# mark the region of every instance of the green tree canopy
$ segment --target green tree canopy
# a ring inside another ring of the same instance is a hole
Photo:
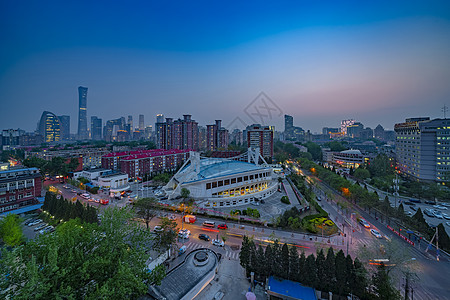
[[[151,235],[136,224],[128,221],[134,216],[130,209],[110,207],[104,211],[101,224],[82,224],[77,220],[71,220],[57,227],[56,231],[51,234],[40,235],[34,240],[9,252],[4,252],[1,263],[3,269],[9,276],[0,276],[0,285],[6,297],[16,299],[136,299],[147,291],[147,282],[160,282],[164,273],[159,270],[155,273],[149,273],[145,264],[148,257],[146,253],[151,247]]]
[[[13,247],[17,246],[21,244],[25,241],[25,237],[22,232],[21,223],[19,216],[12,214],[8,214],[6,217],[0,220],[0,237],[6,245]]]
[[[146,224],[147,229],[149,229],[149,224],[152,219],[157,215],[158,202],[156,198],[152,197],[147,197],[149,198],[139,198],[134,204],[134,206],[136,210],[137,215],[143,219]]]

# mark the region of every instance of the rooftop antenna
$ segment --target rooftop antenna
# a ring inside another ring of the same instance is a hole
[[[448,110],[448,107],[445,105],[444,105],[441,110],[442,111],[444,115],[444,120],[446,118],[446,114]]]

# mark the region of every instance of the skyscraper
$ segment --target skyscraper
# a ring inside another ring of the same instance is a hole
[[[66,115],[61,115],[63,116],[58,116],[61,126],[61,140],[69,140],[70,138],[70,116]]]
[[[139,129],[140,131],[144,131],[145,127],[144,122],[144,115],[140,114],[139,117]]]
[[[54,114],[48,111],[44,111],[42,114],[39,124],[39,129],[40,135],[41,133],[44,138],[44,142],[56,142],[61,140],[61,124],[59,118]]]
[[[102,138],[102,119],[95,116],[91,116],[91,139],[94,140],[101,140]]]
[[[80,86],[79,88],[78,86],[79,98],[79,110],[78,131],[78,139],[82,140],[87,139],[88,139],[87,120],[87,94],[88,88]]]
[[[128,117],[128,121],[127,125],[129,125],[130,130],[130,134],[134,129],[133,124],[133,119],[132,115],[129,115]]]

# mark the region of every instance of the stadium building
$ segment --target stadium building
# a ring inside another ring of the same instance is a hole
[[[191,152],[190,157],[164,188],[169,199],[173,199],[181,195],[181,189],[186,187],[190,192],[190,196],[195,199],[200,207],[227,207],[243,205],[260,201],[276,192],[277,188],[277,182],[273,178],[273,169],[269,167],[260,154],[259,149],[249,149],[247,155],[247,161],[238,160],[244,156],[232,158],[201,158],[199,153]],[[264,162],[259,165],[259,161]]]

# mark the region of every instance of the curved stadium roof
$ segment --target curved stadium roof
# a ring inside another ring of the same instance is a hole
[[[266,167],[256,165],[251,163],[233,160],[208,158],[200,160],[200,171],[195,179],[187,182],[191,182],[220,177],[247,172],[247,171],[262,170],[266,168]],[[185,171],[189,164],[182,170]]]

